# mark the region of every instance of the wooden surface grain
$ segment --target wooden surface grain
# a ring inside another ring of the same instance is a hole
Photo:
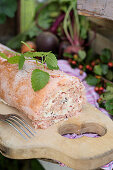
[[[77,3],[77,7],[79,14],[83,15],[96,17],[109,19],[112,20],[113,20],[113,0],[78,0]]]
[[[95,169],[113,160],[113,124],[112,120],[91,105],[87,104],[84,107],[81,113],[77,117],[73,117],[65,121],[62,121],[50,127],[45,130],[41,129],[36,130],[37,134],[31,139],[27,141],[23,138],[11,127],[8,124],[0,122],[0,151],[4,156],[15,159],[24,159],[39,158],[43,158],[57,160],[63,163],[69,167],[78,170],[84,170]],[[61,135],[69,133],[75,133],[80,134],[88,132],[87,133],[93,132],[91,133],[97,133],[101,136],[97,138],[92,138],[84,136],[80,138],[74,139],[69,139]],[[0,103],[0,113],[5,114],[10,113],[14,113],[19,114],[30,123],[29,119],[27,119],[24,115],[20,113],[15,109]]]

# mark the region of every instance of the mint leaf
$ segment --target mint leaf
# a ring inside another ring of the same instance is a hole
[[[108,80],[112,80],[113,78],[113,73],[110,69],[106,75],[105,75]]]
[[[106,101],[105,105],[106,109],[106,110],[111,111],[113,111],[113,98],[111,99]]]
[[[98,79],[95,77],[91,75],[87,77],[86,80],[89,85],[96,86],[100,81],[100,79]]]
[[[4,53],[0,52],[0,57],[5,58],[3,59],[8,59],[8,58]]]
[[[19,60],[20,56],[16,55],[16,56],[9,58],[6,60],[11,64],[15,64],[19,63]]]
[[[31,78],[31,82],[33,90],[36,91],[37,91],[43,88],[43,86],[44,88],[47,83],[48,83],[49,79],[49,74],[48,73],[38,69],[34,69],[36,70],[33,70]]]
[[[24,53],[24,56],[27,57],[33,58],[34,57],[42,57],[46,56],[51,52],[29,52],[31,51]]]
[[[98,75],[102,75],[102,69],[100,65],[95,65],[94,68],[94,73]]]
[[[111,51],[108,49],[103,49],[102,52],[102,56],[101,54],[100,58],[102,62],[107,64],[109,61],[112,55]]]
[[[19,69],[22,69],[25,61],[25,59],[24,55],[20,55],[19,62]]]
[[[78,54],[81,60],[81,61],[85,59],[86,55],[86,52],[83,50],[79,50]]]
[[[54,54],[53,53],[49,53],[47,57],[46,58],[46,63],[48,68],[52,70],[54,70],[52,69],[58,70],[59,68],[57,64],[57,60]]]
[[[102,74],[105,75],[108,73],[108,65],[104,64],[101,65],[102,70]]]

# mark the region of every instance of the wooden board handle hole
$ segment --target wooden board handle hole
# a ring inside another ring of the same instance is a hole
[[[72,134],[74,133],[78,135],[80,135],[88,133],[93,134],[97,134],[98,136],[99,137],[104,136],[106,134],[107,130],[106,128],[96,123],[86,123],[84,124],[79,125],[81,126],[74,124],[65,124],[59,127],[58,132],[59,134],[63,136],[64,135],[68,134]]]

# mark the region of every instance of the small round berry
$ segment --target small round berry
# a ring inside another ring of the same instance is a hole
[[[109,62],[108,65],[109,67],[113,67],[113,63],[111,62]]]
[[[93,70],[91,66],[90,65],[89,69],[91,72]]]
[[[102,94],[102,90],[101,92],[99,89],[98,94]]]
[[[73,54],[75,55],[73,56],[76,61],[78,59],[78,55],[77,54]]]
[[[79,65],[79,69],[83,70],[81,69],[83,69],[83,65]]]
[[[82,75],[83,75],[83,70],[80,70],[79,74]]]
[[[95,87],[95,91],[98,92],[99,91],[99,87]]]
[[[89,69],[90,67],[90,65],[86,65],[86,69]]]
[[[96,63],[95,62],[94,60],[92,63],[91,61],[91,65],[94,67]]]
[[[74,65],[76,65],[76,61],[73,60],[71,63]]]
[[[100,87],[99,90],[102,91],[105,89],[102,87]]]
[[[96,101],[99,103],[103,102],[102,101],[102,98],[100,98]]]

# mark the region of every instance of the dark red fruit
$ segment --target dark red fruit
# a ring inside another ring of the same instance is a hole
[[[83,69],[83,65],[79,65],[79,69],[83,70],[81,69]]]
[[[105,89],[102,87],[100,87],[99,90],[102,91]]]
[[[89,71],[92,71],[93,70],[91,66],[89,67]]]
[[[76,61],[73,60],[71,63],[74,65],[76,65]]]
[[[102,94],[102,90],[101,92],[99,89],[98,94]]]
[[[113,67],[113,63],[111,62],[109,62],[108,65],[109,67]]]
[[[39,34],[36,38],[37,51],[38,51],[49,52],[47,51],[57,52],[59,45],[59,38],[58,40],[57,36],[50,32],[43,32]]]
[[[89,69],[90,67],[90,65],[86,65],[86,69]]]
[[[95,87],[95,91],[98,92],[99,91],[99,87]]]
[[[94,60],[92,63],[91,61],[91,65],[94,67],[96,63],[95,62]]]

